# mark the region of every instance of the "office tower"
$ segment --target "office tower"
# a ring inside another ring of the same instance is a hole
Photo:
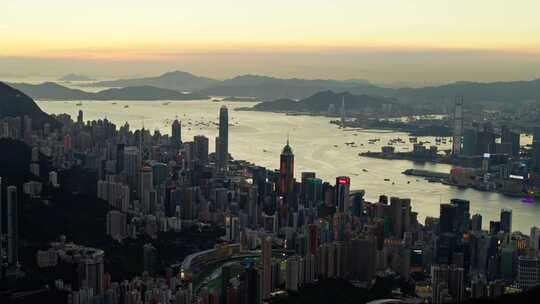
[[[137,181],[141,166],[141,156],[140,151],[136,146],[132,146],[124,148],[124,160],[123,171],[127,177],[129,184],[133,189],[137,189]]]
[[[163,183],[164,183],[169,176],[169,169],[166,164],[158,162],[154,162],[152,165],[153,178],[153,182],[154,188],[156,188]]]
[[[175,149],[179,149],[182,143],[181,134],[181,124],[178,119],[175,119],[172,124],[171,127],[171,146],[175,148]]]
[[[272,287],[272,272],[271,274],[272,266],[272,237],[267,237],[262,240],[261,244],[262,264],[262,294],[263,298],[269,297]]]
[[[501,232],[501,222],[499,221],[490,221],[489,227],[489,231],[490,235],[496,235],[500,230]]]
[[[530,245],[531,249],[536,250],[540,249],[540,228],[536,227],[532,227],[530,233],[530,240],[531,244]]]
[[[501,278],[509,282],[513,281],[514,275],[514,257],[515,253],[513,248],[507,247],[503,248],[502,248],[500,256],[500,262]]]
[[[357,191],[353,193],[352,208],[352,212],[353,216],[360,217],[362,216],[364,205],[364,198],[365,192],[363,191]]]
[[[540,261],[538,257],[520,256],[518,259],[518,268],[517,283],[519,288],[525,289],[529,289],[536,286],[540,284]]]
[[[457,266],[453,265],[449,268],[448,279],[448,286],[449,292],[452,297],[453,301],[457,302],[457,303],[461,302],[464,298],[464,294],[465,290],[464,285],[464,269],[460,267],[455,267]]]
[[[279,193],[285,198],[286,202],[290,199],[294,190],[294,155],[292,149],[289,144],[289,139],[285,145],[280,156],[280,163],[279,186]]]
[[[218,170],[225,173],[228,169],[229,152],[228,147],[229,142],[228,125],[228,110],[225,105],[220,108],[219,119],[219,147],[217,151],[220,154],[217,154],[218,164]]]
[[[293,257],[289,257],[286,261],[286,289],[288,290],[297,291],[299,286],[299,265],[300,261],[298,256],[291,256]]]
[[[444,290],[448,288],[448,282],[449,270],[448,265],[432,265],[431,268],[432,295],[432,303],[443,303],[440,298],[441,298],[441,294]]]
[[[482,229],[482,218],[481,214],[475,214],[472,216],[471,223],[471,230],[474,231],[481,231]]]
[[[456,215],[457,208],[455,205],[451,204],[441,204],[440,207],[439,231],[441,233],[454,233],[455,231]]]
[[[461,155],[462,149],[463,123],[463,114],[462,112],[463,100],[462,96],[460,99],[456,98],[453,116],[453,124],[454,122],[453,131],[452,154],[452,155],[457,156]]]
[[[501,231],[503,231],[506,233],[511,233],[512,231],[512,210],[508,209],[502,209],[500,215],[500,225]]]
[[[520,147],[520,133],[518,132],[514,132],[505,126],[504,125],[501,129],[501,144],[507,144],[510,148],[511,156],[515,157],[519,157]]]
[[[153,189],[153,173],[151,168],[147,166],[144,166],[141,170],[140,177],[141,175],[140,182],[140,197],[144,212],[149,214],[150,204],[150,193]]]
[[[478,131],[477,128],[471,127],[464,129],[463,140],[463,145],[462,154],[466,156],[473,156],[477,154],[476,148],[477,148],[478,135]]]
[[[77,123],[79,124],[83,124],[84,122],[83,115],[83,111],[81,110],[78,111],[77,119]]]
[[[7,236],[8,244],[7,249],[8,263],[13,265],[18,263],[18,201],[17,188],[14,186],[10,186],[6,188],[7,206]]]
[[[457,230],[457,232],[463,233],[467,231],[469,229],[470,213],[469,214],[470,207],[470,203],[468,200],[458,199],[452,199],[451,202],[452,205],[456,206],[456,210],[455,227]]]
[[[120,174],[123,171],[124,167],[124,153],[125,145],[122,143],[118,144],[117,143],[116,152],[116,174]]]
[[[410,199],[402,199],[395,197],[390,198],[390,202],[393,224],[393,235],[400,239],[403,237],[403,233],[409,229],[410,223],[411,202]]]
[[[350,211],[349,202],[350,180],[350,178],[345,176],[336,177],[335,193],[335,197],[337,212],[343,213],[347,213]]]
[[[204,166],[204,165],[208,164],[209,142],[208,138],[206,136],[202,135],[198,135],[194,137],[194,140],[193,147],[195,159],[199,161],[200,164]]]
[[[50,184],[54,187],[59,187],[58,178],[58,173],[56,171],[52,171],[50,172],[49,173],[49,184]]]
[[[307,207],[316,207],[322,200],[322,180],[318,178],[306,178],[302,183],[302,187],[303,189],[305,202]]]

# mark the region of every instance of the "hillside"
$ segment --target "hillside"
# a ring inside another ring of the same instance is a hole
[[[385,104],[395,103],[391,99],[366,95],[354,95],[347,92],[341,93],[336,93],[332,91],[322,91],[324,92],[319,92],[307,98],[297,101],[289,99],[280,99],[273,101],[259,103],[250,109],[257,111],[282,112],[299,112],[316,113],[327,112],[330,105],[333,104],[335,109],[339,111],[339,110],[343,101],[345,103],[345,107],[348,112],[354,112],[361,111],[366,108],[377,108]]]
[[[178,91],[149,86],[145,86],[118,88],[107,89],[94,93],[77,89],[73,89],[51,82],[47,82],[40,84],[33,84],[19,83],[11,84],[15,87],[36,99],[53,100],[185,100],[206,99],[209,97],[199,94],[182,93]]]
[[[149,86],[180,91],[194,91],[203,89],[218,83],[220,81],[204,77],[196,76],[190,73],[179,71],[173,71],[154,77],[127,79],[123,79],[97,82],[90,84],[90,86],[97,87],[122,87],[145,86]]]
[[[33,100],[22,92],[0,81],[0,117],[14,117],[27,115],[32,119],[33,127],[36,128],[42,128],[43,124],[48,123],[54,128],[57,128],[61,126],[60,122],[59,122],[41,110]]]

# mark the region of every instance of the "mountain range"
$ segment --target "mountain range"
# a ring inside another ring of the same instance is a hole
[[[13,83],[10,85],[24,92],[35,99],[54,100],[187,100],[206,99],[209,97],[195,93],[184,93],[174,90],[160,88],[149,86],[136,86],[120,88],[113,88],[104,90],[97,92],[88,92],[78,89],[69,88],[52,82],[46,82],[41,84]]]
[[[118,87],[148,85],[172,90],[197,92],[203,95],[216,96],[254,97],[263,100],[273,100],[285,98],[299,100],[325,90],[340,91],[348,91],[354,94],[364,94],[396,98],[398,102],[409,103],[437,103],[444,99],[452,99],[457,96],[463,96],[468,103],[514,104],[518,102],[529,101],[540,101],[540,79],[525,81],[517,81],[482,83],[478,82],[457,82],[444,85],[415,88],[391,88],[375,85],[363,80],[356,80],[300,79],[296,78],[286,79],[257,75],[243,75],[221,81],[204,77],[200,77],[186,72],[174,71],[156,77],[118,80],[93,83],[92,86],[101,86]]]
[[[181,100],[206,98],[208,96],[235,96],[236,98],[251,97],[258,100],[269,101],[283,99],[299,100],[327,90],[338,92],[346,91],[356,95],[367,95],[394,98],[396,102],[406,104],[438,104],[444,100],[450,100],[458,96],[463,96],[467,104],[475,103],[488,104],[496,106],[514,106],[519,103],[530,101],[540,101],[540,79],[525,81],[493,82],[489,83],[471,82],[457,82],[444,85],[415,88],[391,88],[375,85],[363,80],[300,79],[296,78],[286,79],[257,75],[243,75],[221,81],[205,77],[196,76],[190,73],[178,71],[174,71],[154,77],[95,82],[87,85],[95,87],[109,87],[122,88],[126,90],[107,89],[97,93],[91,93],[76,89],[61,87],[53,83],[46,83],[39,85],[17,84],[13,85],[34,98],[73,100],[81,99],[100,100],[110,99],[123,100],[144,100],[167,99]],[[191,92],[192,95],[182,95],[178,92]]]
[[[0,81],[0,117],[14,117],[28,115],[32,120],[33,128],[42,128],[43,124],[48,123],[54,128],[60,127],[62,125],[58,121],[49,115],[42,111],[34,101],[34,100],[20,91]]]

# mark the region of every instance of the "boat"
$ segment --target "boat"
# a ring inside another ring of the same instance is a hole
[[[338,146],[339,145],[335,145],[333,146],[337,148]]]
[[[114,102],[111,104],[115,105],[118,103]]]
[[[83,103],[80,102],[76,103],[76,106],[82,106],[82,104]]]
[[[129,105],[124,105],[124,108],[129,108]]]
[[[361,170],[364,172],[368,172],[368,170],[364,168],[364,169]]]
[[[390,181],[390,179],[389,178],[385,178],[384,181]]]

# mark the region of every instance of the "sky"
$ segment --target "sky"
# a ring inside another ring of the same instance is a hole
[[[434,83],[461,80],[489,81],[540,78],[540,1],[536,0],[376,0],[297,0],[293,1],[209,0],[186,1],[182,0],[95,0],[91,1],[73,0],[2,0],[0,11],[0,77],[21,76],[53,76],[72,72],[102,77],[129,77],[158,74],[173,70],[184,70],[197,74],[221,79],[247,73],[287,77],[348,79],[353,78],[384,82]]]

